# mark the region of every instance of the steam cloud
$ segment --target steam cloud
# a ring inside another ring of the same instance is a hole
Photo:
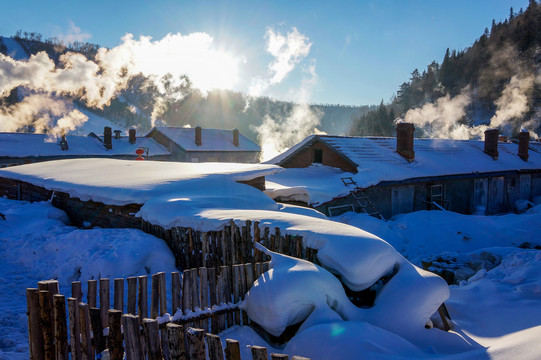
[[[411,109],[404,115],[404,121],[413,123],[422,129],[428,137],[437,138],[469,139],[476,138],[482,138],[485,130],[489,128],[499,128],[501,133],[510,137],[514,131],[518,131],[522,127],[529,131],[531,136],[535,138],[539,137],[534,131],[540,124],[539,116],[535,116],[527,122],[521,124],[521,117],[529,111],[528,100],[528,94],[532,89],[535,82],[541,83],[541,76],[536,77],[526,74],[519,74],[513,76],[502,92],[500,96],[495,102],[497,109],[488,126],[484,125],[470,126],[463,122],[467,106],[471,105],[471,89],[466,88],[459,95],[451,98],[448,94],[432,103],[425,104],[422,108]]]
[[[142,73],[158,81],[164,74],[171,74],[174,87],[181,82],[180,75],[188,75],[195,86],[204,92],[214,87],[223,87],[231,85],[237,80],[237,67],[240,59],[234,58],[223,52],[212,49],[213,38],[203,33],[194,33],[185,36],[178,34],[170,34],[158,41],[154,41],[149,37],[141,37],[136,41],[130,33],[123,37],[122,44],[111,49],[99,48],[94,62],[77,53],[67,53],[61,56],[57,67],[44,51],[33,55],[26,61],[18,61],[0,54],[0,96],[7,96],[13,88],[22,87],[30,94],[22,102],[0,110],[3,131],[16,131],[30,125],[37,132],[47,132],[53,134],[60,134],[74,129],[84,123],[88,118],[69,104],[61,104],[62,100],[53,95],[64,95],[81,98],[87,106],[101,108],[109,103],[126,85],[131,76]],[[164,100],[158,97],[153,113],[154,117],[158,116]],[[81,35],[80,30],[73,25],[73,33]],[[156,85],[160,88],[162,82],[156,81]]]
[[[300,88],[295,90],[293,97],[296,103],[288,115],[282,118],[274,118],[267,114],[260,125],[254,127],[261,145],[263,160],[268,160],[272,158],[302,140],[307,136],[314,133],[323,133],[317,129],[322,116],[321,112],[312,109],[308,103],[312,92],[317,83],[318,79],[315,60],[310,63],[304,70],[304,76]],[[276,32],[272,29],[268,29],[265,37],[267,41],[266,51],[275,57],[268,67],[269,73],[267,78],[258,77],[252,80],[252,84],[249,91],[251,96],[259,96],[271,86],[281,83],[308,55],[312,44],[307,37],[299,32],[295,27],[286,36]]]

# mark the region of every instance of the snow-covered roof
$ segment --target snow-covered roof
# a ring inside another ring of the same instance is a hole
[[[255,201],[263,202],[267,200],[275,206],[274,202],[258,190],[249,186],[235,183],[239,181],[247,181],[255,178],[272,174],[283,169],[273,165],[231,163],[193,163],[123,160],[103,158],[84,158],[49,161],[0,169],[0,177],[24,181],[51,190],[65,192],[84,201],[91,200],[111,205],[124,205],[132,203],[143,204],[151,199],[156,200],[164,195],[169,200],[173,194],[177,201],[184,202],[192,207],[196,207],[197,200],[187,202],[188,198],[205,197],[207,202],[212,195],[221,194],[222,201],[221,205],[227,209],[234,202],[230,199],[237,194],[240,201],[249,202],[249,190],[253,190],[256,194],[260,194],[263,199],[255,197]],[[164,204],[158,201],[162,209]],[[235,189],[240,192],[235,195]],[[245,195],[248,199],[242,199]]]
[[[156,127],[151,131],[158,131],[187,151],[250,151],[259,152],[260,148],[257,144],[253,142],[239,132],[239,146],[235,146],[233,143],[233,130],[210,129],[202,128],[201,131],[201,145],[197,146],[195,142],[195,128],[169,127]]]
[[[364,188],[388,181],[402,181],[408,179],[481,173],[489,173],[522,170],[541,170],[541,152],[529,150],[529,161],[523,161],[518,155],[518,144],[510,142],[498,143],[499,158],[495,160],[484,152],[484,142],[475,140],[429,139],[414,139],[415,158],[411,163],[396,152],[396,138],[311,135],[298,144],[266,163],[281,165],[300,150],[314,141],[319,140],[336,150],[346,159],[355,164],[358,172],[355,174],[337,171],[321,165],[300,169],[289,168],[284,172],[268,178],[267,195],[276,198],[289,192],[290,197],[295,191],[299,197],[309,196],[311,204],[318,204],[349,193],[350,189],[345,186],[340,178],[351,177],[359,187]],[[307,184],[306,179],[310,179]]]
[[[12,157],[16,158],[27,157],[62,156],[62,157],[79,156],[137,156],[134,151],[141,147],[145,147],[149,148],[149,156],[164,155],[170,155],[169,151],[164,147],[151,138],[138,137],[135,143],[131,144],[128,137],[121,137],[118,139],[112,138],[112,149],[106,149],[101,141],[94,137],[88,136],[66,136],[69,150],[62,150],[59,144],[60,139],[52,138],[46,134],[16,133],[0,133],[0,157]]]
[[[10,37],[0,37],[2,42],[6,46],[7,50],[7,55],[11,57],[16,60],[24,60],[28,59],[28,56],[23,48],[19,43],[19,42],[14,39]]]

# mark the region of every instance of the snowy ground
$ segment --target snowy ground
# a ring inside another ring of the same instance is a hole
[[[468,216],[445,212],[421,212],[403,215],[386,222],[359,214],[346,214],[335,220],[357,226],[386,240],[417,266],[431,258],[435,267],[439,256],[450,263],[478,269],[473,275],[450,288],[450,297],[446,302],[455,326],[454,332],[447,334],[436,329],[428,330],[437,347],[415,345],[403,336],[375,325],[375,321],[346,309],[340,309],[339,298],[331,308],[321,307],[306,320],[301,332],[284,347],[271,347],[248,327],[227,329],[224,337],[237,338],[244,345],[264,345],[272,351],[304,355],[315,359],[372,357],[385,359],[438,357],[462,359],[513,359],[517,358],[536,359],[541,352],[539,338],[541,334],[541,251],[532,248],[541,244],[541,210],[537,207],[522,215],[484,216]],[[65,214],[46,203],[29,203],[0,199],[0,211],[6,219],[0,218],[0,307],[0,359],[24,359],[28,357],[25,288],[35,287],[38,280],[59,278],[62,293],[69,294],[68,285],[72,280],[85,280],[102,277],[120,277],[174,270],[174,259],[162,241],[136,230],[102,229],[81,230],[68,225]],[[325,286],[334,286],[325,273],[313,267],[276,258],[274,268],[274,277],[291,276],[291,272],[279,269],[300,269],[293,276],[311,276]],[[358,320],[344,321],[344,316],[358,316]],[[517,248],[526,241],[532,249]],[[488,254],[498,261],[487,262]],[[337,294],[337,290],[329,289],[326,293]]]

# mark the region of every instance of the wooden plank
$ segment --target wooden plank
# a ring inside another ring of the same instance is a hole
[[[100,307],[102,324],[104,328],[108,327],[108,320],[107,316],[110,305],[110,282],[108,278],[100,279]]]
[[[255,221],[253,229],[254,237],[253,244],[254,242],[254,253],[252,265],[254,270],[255,268],[255,263],[260,262],[261,262],[262,255],[261,251],[256,248],[255,245],[256,243],[260,243],[261,239],[259,224],[259,221]]]
[[[66,313],[66,309],[65,296],[56,293],[53,297],[53,301],[54,309],[53,313],[54,323],[54,340],[56,359],[59,360],[68,360],[68,341],[67,330]]]
[[[78,303],[82,301],[83,294],[82,293],[82,285],[80,281],[73,281],[71,285],[72,297],[77,299]]]
[[[40,310],[40,320],[41,328],[43,336],[43,351],[45,359],[53,359],[55,354],[54,343],[54,334],[52,310],[51,305],[49,301],[49,294],[50,294],[48,290],[40,290],[38,291]]]
[[[208,233],[201,233],[201,249],[202,267],[207,267],[208,265],[208,260],[209,252],[208,247],[209,249],[209,244]]]
[[[138,277],[139,282],[138,291],[138,312],[139,318],[142,323],[143,319],[148,317],[147,289],[148,289],[147,285],[148,279],[146,275],[143,275]]]
[[[69,324],[70,338],[71,356],[72,360],[80,360],[82,357],[81,351],[80,334],[80,316],[79,303],[78,299],[74,298],[68,298],[68,306]]]
[[[121,319],[123,331],[125,346],[126,360],[137,360],[144,359],[143,354],[143,350],[141,345],[141,341],[139,327],[139,319],[136,315],[124,314]]]
[[[206,360],[205,346],[204,337],[204,330],[202,329],[195,328],[189,327],[186,333],[188,348],[188,355],[190,360]]]
[[[218,304],[218,290],[216,284],[216,273],[215,268],[207,268],[207,273],[209,284],[209,306],[211,309]],[[213,315],[211,318],[211,332],[218,333],[218,317]]]
[[[217,288],[217,304],[226,303],[225,294],[225,286],[224,275],[222,271],[222,275],[218,277]],[[217,333],[222,331],[225,330],[226,326],[226,315],[224,314],[219,314],[221,315],[217,315],[217,321],[218,331],[212,330]]]
[[[205,334],[207,344],[207,348],[209,360],[224,360],[224,354],[221,340],[219,336],[206,333],[208,334]]]
[[[252,359],[255,360],[268,360],[268,357],[267,348],[259,346],[251,346]]]
[[[184,270],[183,274],[182,291],[182,307],[184,315],[187,315],[188,313],[192,308],[192,298],[191,283],[192,285],[191,276],[191,270]]]
[[[167,313],[167,302],[166,281],[165,274],[164,272],[160,272],[158,273],[159,285],[159,289],[160,297],[159,295],[160,313],[159,311],[161,317],[162,316],[166,313]]]
[[[207,269],[204,267],[199,267],[199,274],[200,296],[200,309],[204,311],[209,307],[209,294],[208,283],[209,285],[207,274]],[[206,333],[209,331],[208,319],[204,319],[202,322],[202,327]]]
[[[238,304],[240,300],[240,285],[241,287],[240,280],[241,282],[240,276],[241,268],[240,270],[240,265],[233,265],[233,302],[234,304]],[[235,309],[234,314],[235,320],[234,318],[235,325],[240,325],[241,323],[240,314],[240,310],[236,310]]]
[[[114,304],[113,308],[117,310],[123,311],[124,309],[124,279],[122,278],[117,278],[115,279],[114,280]]]
[[[224,278],[224,301],[227,305],[228,304],[232,302],[232,289],[230,268],[231,267],[227,266],[222,269]],[[234,325],[234,319],[233,312],[227,312],[226,317],[227,323],[226,328],[230,327]]]
[[[137,277],[130,277],[128,278],[127,279],[128,288],[127,301],[127,313],[135,315],[136,314],[137,286]]]
[[[227,251],[226,235],[226,231],[225,229],[221,231],[220,241],[221,247],[222,261],[222,265],[220,266],[224,266],[228,265],[228,259],[229,259]]]
[[[81,352],[83,360],[90,360],[94,358],[94,355],[92,350],[91,339],[90,321],[89,310],[89,304],[79,303],[80,320],[81,328]]]
[[[44,360],[44,351],[43,334],[41,328],[41,319],[39,299],[39,290],[36,288],[27,288],[26,292],[27,300],[28,329],[29,333],[29,344],[30,360]]]
[[[173,323],[169,323],[166,325],[167,333],[168,343],[170,355],[170,360],[187,360],[185,344],[184,337],[184,330],[182,326]]]
[[[159,313],[159,294],[160,296],[159,287],[159,275],[157,274],[153,274],[151,278],[151,305],[150,316],[152,319],[156,319],[158,317]]]
[[[110,323],[109,330],[108,342],[109,354],[111,360],[122,360],[124,356],[124,352],[122,336],[121,321],[122,312],[113,308],[108,311],[109,323]]]
[[[58,281],[56,280],[46,280],[42,281],[38,281],[38,290],[48,291],[48,295],[49,307],[52,313],[54,306],[53,301],[53,297],[55,294],[59,294],[59,288]]]
[[[149,319],[147,318],[142,321],[143,333],[147,349],[148,359],[151,360],[162,360],[163,358],[159,329],[158,321],[155,319]]]
[[[244,263],[252,263],[254,260],[253,247],[252,234],[251,236],[252,231],[251,229],[252,223],[250,220],[246,220],[246,230],[247,228],[246,237],[246,244],[245,242],[246,255]]]
[[[91,308],[89,309],[91,328],[92,332],[94,341],[95,350],[96,354],[99,354],[105,350],[106,346],[106,339],[103,334],[103,330],[101,316],[101,309],[95,308]]]
[[[246,284],[245,293],[247,293],[251,288],[253,284],[254,280],[254,269],[253,264],[249,263],[247,264],[245,264],[245,270]]]
[[[225,352],[226,360],[241,360],[240,349],[239,341],[230,339],[226,339],[226,348]]]
[[[172,295],[172,308],[171,315],[174,315],[176,312],[181,306],[181,276],[179,272],[173,272],[171,273]]]
[[[196,262],[196,258],[194,242],[193,236],[191,227],[187,229],[188,240],[188,244],[189,264],[189,268],[193,268],[197,267]]]
[[[91,307],[97,307],[97,280],[88,280],[87,283],[87,304]]]
[[[243,264],[238,266],[239,272],[239,294],[240,300],[243,300],[245,296],[246,290],[246,264]],[[240,315],[242,319],[242,324],[246,326],[248,323],[248,318],[246,313],[244,310],[240,310]]]

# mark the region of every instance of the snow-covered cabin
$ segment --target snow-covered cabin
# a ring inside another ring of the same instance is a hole
[[[111,158],[131,160],[137,157],[136,150],[140,148],[144,150],[143,158],[154,160],[168,160],[172,157],[169,151],[151,138],[141,137],[136,137],[133,128],[130,132],[130,136],[121,136],[120,131],[114,132],[108,126],[104,130],[104,136],[99,136],[92,133],[88,136],[69,135],[59,138],[44,134],[22,133],[0,133],[0,167],[4,167],[52,160],[82,158]]]
[[[347,211],[363,211],[383,215],[386,219],[400,213],[442,208],[461,213],[479,213],[494,214],[517,209],[517,201],[522,200],[522,204],[541,195],[541,154],[534,143],[530,143],[528,133],[521,133],[517,142],[498,142],[498,130],[486,130],[485,141],[441,139],[414,139],[414,128],[412,124],[398,124],[396,138],[313,135],[268,162],[289,169],[267,179],[267,194],[279,201],[301,202],[312,206],[328,215],[337,215]]]
[[[204,129],[199,126],[194,128],[174,127],[155,127],[145,136],[155,140],[166,148],[171,152],[173,161],[190,162],[222,162],[245,163],[258,163],[261,149],[258,145],[243,135],[238,130]]]

